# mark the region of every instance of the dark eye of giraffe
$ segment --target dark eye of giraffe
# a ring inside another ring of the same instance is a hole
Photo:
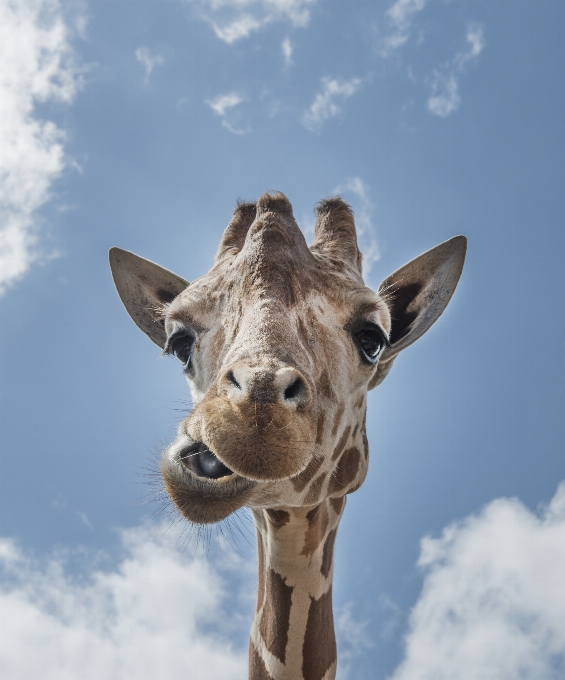
[[[174,355],[183,364],[183,368],[187,369],[190,363],[195,340],[193,336],[184,331],[180,331],[169,339],[165,348],[165,353]]]
[[[390,345],[384,331],[378,326],[372,324],[364,327],[355,333],[355,339],[361,355],[361,358],[367,363],[374,365],[378,359],[383,349]]]

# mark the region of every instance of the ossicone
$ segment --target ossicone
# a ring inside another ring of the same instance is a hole
[[[257,212],[257,208],[255,203],[238,201],[228,225],[225,230],[215,257],[216,262],[225,257],[233,257],[242,249],[249,228],[255,219]]]
[[[348,270],[355,275],[360,276],[362,272],[362,255],[358,247],[353,211],[349,205],[339,197],[331,197],[320,202],[317,206],[314,240],[310,249],[313,253],[322,255],[328,259],[333,266],[340,270]]]

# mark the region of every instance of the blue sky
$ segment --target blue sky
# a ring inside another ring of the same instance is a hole
[[[440,321],[402,356],[369,401],[370,474],[363,488],[350,497],[336,547],[335,605],[342,677],[405,680],[480,677],[550,679],[562,677],[565,666],[565,547],[565,345],[565,229],[564,4],[550,0],[474,0],[228,0],[112,1],[0,0],[0,335],[1,345],[0,480],[0,673],[7,678],[92,677],[149,679],[166,666],[168,679],[209,677],[208,658],[218,661],[215,677],[244,678],[246,643],[253,605],[254,559],[253,537],[236,552],[213,540],[204,567],[180,527],[155,529],[156,502],[142,503],[144,470],[173,432],[190,397],[179,368],[133,326],[114,291],[107,264],[107,249],[117,244],[191,279],[206,273],[237,198],[252,200],[270,188],[287,193],[303,231],[311,233],[315,202],[338,192],[355,208],[370,286],[428,248],[460,232],[469,238],[468,261],[455,296]]]

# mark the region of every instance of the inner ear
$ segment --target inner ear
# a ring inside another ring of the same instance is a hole
[[[392,319],[392,325],[389,340],[392,346],[397,343],[409,333],[411,328],[418,317],[420,306],[414,303],[418,298],[424,287],[423,282],[416,282],[404,284],[400,282],[396,284],[390,284],[390,288],[388,292],[389,298],[388,304]]]
[[[391,338],[391,346],[387,356],[393,356],[421,337],[439,318],[451,299],[463,270],[468,240],[463,236],[455,236],[450,239],[429,250],[402,267],[386,278],[379,287],[379,292],[387,301],[392,319]]]
[[[379,288],[379,292],[386,300],[391,314],[392,322],[390,339],[391,347],[387,352],[388,357],[395,355],[418,339],[428,330],[444,311],[454,292],[461,274],[465,259],[467,239],[463,236],[456,236],[417,257],[399,269],[384,280]]]
[[[175,299],[189,284],[186,280],[152,262],[127,251],[114,247],[109,250],[109,258],[112,274],[119,296],[131,317],[138,327],[150,337],[161,348],[165,347],[166,337],[164,322],[161,312],[164,304],[168,303]]]
[[[397,354],[414,342],[428,330],[444,311],[454,292],[461,274],[465,259],[467,241],[464,236],[456,236],[417,257],[393,273],[382,282],[379,288],[380,295],[385,299],[391,315],[390,348],[385,349],[379,361],[378,368],[369,385],[370,390],[382,382],[390,370]]]

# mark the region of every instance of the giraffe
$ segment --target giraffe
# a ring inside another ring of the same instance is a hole
[[[155,264],[117,247],[110,250],[110,265],[119,296],[134,321],[161,349],[181,361],[196,407],[179,426],[176,438],[162,453],[161,472],[165,489],[181,514],[192,523],[217,523],[243,506],[250,508],[256,525],[258,560],[257,602],[250,634],[249,673],[250,680],[332,680],[336,676],[337,656],[332,607],[333,556],[335,539],[348,494],[357,490],[366,478],[369,456],[366,428],[367,392],[385,379],[398,353],[419,338],[440,316],[452,296],[463,267],[467,239],[458,235],[417,257],[385,279],[376,292],[364,285],[353,212],[342,199],[334,197],[318,203],[313,244],[309,248],[294,218],[290,201],[281,193],[264,193],[256,203],[239,203],[223,235],[211,271],[191,283]]]

